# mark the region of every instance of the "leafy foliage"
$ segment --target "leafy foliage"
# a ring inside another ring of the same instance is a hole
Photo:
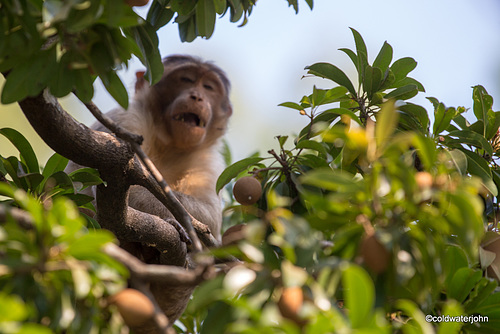
[[[230,193],[231,179],[251,174],[262,182],[264,197],[252,207],[230,203],[226,209],[225,226],[245,222],[244,236],[238,244],[216,251],[216,255],[233,254],[246,262],[231,269],[223,279],[207,283],[199,289],[188,310],[206,321],[201,325],[201,333],[229,332],[234,333],[270,332],[303,333],[350,332],[359,331],[370,333],[414,332],[429,333],[489,332],[498,327],[498,276],[487,274],[497,269],[493,247],[485,245],[484,230],[489,228],[488,240],[497,240],[498,184],[496,159],[498,147],[496,113],[492,109],[492,99],[481,85],[473,88],[474,115],[478,120],[471,125],[464,116],[465,108],[448,107],[434,98],[429,98],[434,107],[434,123],[432,127],[426,109],[406,100],[425,90],[421,83],[407,75],[416,67],[416,61],[407,57],[392,62],[392,48],[386,41],[373,62],[369,62],[366,46],[360,34],[352,28],[356,50],[341,49],[352,61],[358,73],[358,86],[339,68],[332,64],[318,63],[305,67],[309,74],[327,79],[339,85],[330,89],[313,88],[312,94],[302,98],[299,103],[287,102],[280,105],[301,113],[309,121],[293,141],[286,137],[278,137],[280,152],[268,151],[269,156],[254,156],[231,164],[219,178],[218,188]],[[286,289],[291,286],[299,287],[303,297],[295,314],[286,313],[281,305]],[[490,321],[475,323],[427,322],[426,315],[472,316],[479,315],[488,317]],[[216,320],[217,330],[205,324],[214,324]]]
[[[16,102],[30,96],[37,96],[44,88],[49,88],[51,94],[57,97],[64,97],[73,91],[82,102],[89,102],[93,96],[93,83],[98,76],[110,94],[122,107],[128,108],[128,96],[126,88],[115,71],[126,65],[133,55],[140,59],[147,69],[145,77],[153,84],[162,77],[163,67],[158,49],[157,30],[164,26],[173,19],[178,25],[181,40],[191,42],[197,37],[210,38],[213,33],[217,15],[225,15],[228,11],[231,23],[243,20],[240,26],[245,25],[255,3],[253,0],[153,0],[145,20],[136,14],[125,0],[79,0],[71,1],[49,0],[4,0],[0,5],[0,33],[3,37],[0,41],[0,72],[7,74],[6,82],[1,95],[1,102],[5,104]],[[298,12],[297,0],[287,1]],[[307,3],[312,10],[313,0],[307,0]]]
[[[410,57],[393,60],[393,47],[386,41],[372,62],[362,36],[352,28],[355,49],[341,49],[351,60],[358,74],[356,81],[332,63],[317,63],[306,67],[308,75],[324,78],[333,84],[331,89],[312,88],[312,93],[295,102],[285,102],[280,105],[301,114],[308,123],[294,138],[278,136],[279,150],[255,155],[229,165],[216,185],[228,200],[223,224],[227,227],[244,222],[240,236],[211,253],[221,259],[235,256],[243,261],[229,265],[225,273],[199,286],[182,319],[175,326],[178,332],[223,333],[481,333],[496,332],[500,325],[500,240],[498,224],[500,174],[498,165],[500,113],[493,111],[493,100],[483,86],[472,87],[472,114],[463,107],[450,107],[430,96],[435,119],[432,125],[426,109],[408,100],[424,90],[423,84],[408,76],[418,64]],[[112,308],[104,308],[107,296],[123,286],[128,272],[101,252],[101,247],[114,239],[108,232],[87,227],[98,227],[96,221],[81,219],[75,206],[92,210],[91,198],[76,192],[102,182],[96,172],[87,168],[67,175],[63,170],[68,160],[56,154],[49,159],[42,170],[26,138],[10,128],[0,131],[19,151],[19,157],[0,157],[0,210],[20,209],[31,218],[29,227],[10,217],[0,227],[0,331],[26,333],[119,332],[123,325]],[[39,93],[45,88],[58,97],[74,92],[84,102],[93,97],[92,83],[98,75],[112,96],[125,108],[129,97],[115,70],[136,54],[148,69],[147,77],[153,84],[161,77],[162,68],[156,31],[174,19],[184,42],[212,36],[217,15],[229,14],[229,21],[246,23],[256,1],[242,0],[153,0],[146,20],[141,19],[122,1],[4,0],[0,6],[0,71],[7,74],[1,102],[10,103]],[[240,206],[231,199],[232,181],[248,175],[256,177],[263,187],[263,196],[252,206]],[[488,322],[427,322],[426,316],[488,316]],[[287,0],[288,4],[298,11],[298,0]],[[313,1],[305,0],[311,9]]]

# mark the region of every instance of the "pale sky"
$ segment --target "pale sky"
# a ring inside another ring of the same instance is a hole
[[[322,79],[300,78],[305,74],[304,67],[322,61],[334,63],[355,80],[354,67],[346,55],[338,48],[356,48],[349,27],[359,31],[367,44],[370,62],[376,56],[385,40],[394,48],[394,59],[410,56],[418,62],[418,66],[410,75],[422,83],[427,90],[412,100],[431,112],[431,105],[424,97],[431,96],[438,98],[448,106],[472,106],[472,86],[482,83],[495,100],[494,109],[500,111],[500,5],[497,0],[352,0],[348,1],[316,0],[312,12],[303,0],[299,0],[300,10],[298,16],[285,0],[258,0],[246,26],[238,28],[238,24],[229,23],[229,15],[217,20],[215,32],[210,40],[197,39],[194,43],[181,43],[178,36],[177,25],[170,23],[159,31],[161,55],[179,53],[193,54],[214,62],[226,71],[232,83],[232,99],[234,112],[227,138],[232,146],[234,159],[241,159],[257,150],[263,152],[276,147],[274,136],[298,133],[308,121],[297,113],[277,105],[286,101],[298,102],[302,96],[311,93],[313,85],[323,88],[333,87],[333,83]],[[95,101],[105,112],[117,105],[101,86],[97,85]],[[135,71],[142,68],[138,61],[131,63],[129,70],[121,73],[132,94]],[[87,124],[92,123],[92,118],[84,108],[70,106],[76,113],[76,117]],[[4,115],[0,115],[0,127],[11,126]],[[8,111],[4,106],[0,106],[3,112]]]

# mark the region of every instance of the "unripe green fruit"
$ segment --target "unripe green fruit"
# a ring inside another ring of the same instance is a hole
[[[238,179],[234,185],[233,190],[233,194],[235,198],[240,204],[245,205],[251,205],[257,202],[261,196],[262,192],[262,188],[260,183],[256,178],[249,176]]]

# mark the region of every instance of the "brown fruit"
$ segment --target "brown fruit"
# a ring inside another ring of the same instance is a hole
[[[222,236],[222,245],[225,246],[237,244],[239,241],[243,240],[245,236],[245,232],[246,224],[239,224],[232,226],[226,230]]]
[[[360,252],[364,262],[367,267],[372,270],[375,274],[379,274],[385,271],[389,264],[390,258],[390,254],[388,250],[384,247],[376,237],[374,233],[366,236],[362,241]]]
[[[262,193],[262,188],[260,183],[256,178],[249,176],[238,179],[234,185],[233,189],[233,193],[235,198],[240,204],[245,205],[251,205],[257,202],[260,197]]]
[[[487,273],[488,277],[494,278],[498,281],[500,281],[500,236],[492,234],[495,232],[486,232],[491,237],[487,242],[482,244],[482,248],[488,251],[492,252],[496,254],[496,256],[492,263],[487,267]]]
[[[420,190],[427,189],[431,188],[433,184],[433,178],[431,174],[427,172],[417,172],[415,176],[415,178],[417,185]]]
[[[283,289],[282,294],[278,302],[278,307],[282,316],[288,319],[295,321],[299,321],[298,313],[303,303],[303,290],[299,287],[288,287]]]
[[[148,4],[149,0],[126,0],[126,2],[129,6],[133,7],[134,6],[146,6],[144,5]]]
[[[109,303],[117,306],[118,310],[127,326],[132,327],[137,327],[142,325],[153,317],[154,313],[154,307],[150,299],[140,292],[134,289],[125,289],[110,297]]]

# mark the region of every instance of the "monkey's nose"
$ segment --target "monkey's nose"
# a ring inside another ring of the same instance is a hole
[[[190,95],[191,99],[192,99],[197,102],[201,102],[203,100],[202,97],[197,94],[193,93]]]

